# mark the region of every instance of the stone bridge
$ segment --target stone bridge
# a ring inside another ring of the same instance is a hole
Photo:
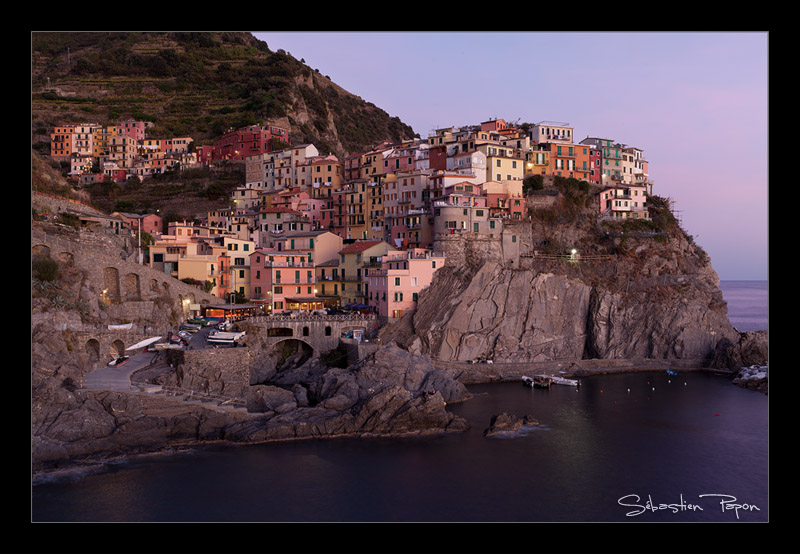
[[[303,342],[313,350],[314,356],[334,350],[339,346],[340,340],[344,335],[350,333],[365,336],[379,326],[376,314],[353,314],[351,315],[302,315],[293,317],[289,316],[258,316],[247,319],[247,323],[261,329],[259,336],[266,346],[271,347],[288,340],[295,340]]]

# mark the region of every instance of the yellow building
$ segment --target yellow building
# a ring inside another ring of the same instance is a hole
[[[209,293],[219,297],[219,287],[222,282],[219,259],[228,250],[223,246],[203,241],[193,243],[187,243],[177,264],[177,278],[181,280],[186,279],[192,279],[203,283],[208,282],[212,284]]]
[[[343,285],[339,271],[339,258],[334,258],[325,262],[315,264],[314,268],[315,274],[315,296],[325,303],[326,307],[337,307],[341,305],[340,293]]]
[[[256,249],[256,245],[254,241],[246,240],[230,237],[223,237],[222,239],[224,250],[227,254],[230,261],[228,269],[226,268],[229,274],[230,280],[228,281],[229,291],[234,292],[238,292],[248,299],[250,296],[250,256]]]
[[[350,183],[344,187],[344,207],[347,227],[346,238],[363,239],[367,238],[367,218],[366,214],[367,198],[367,189],[365,180],[362,180]]]
[[[392,247],[389,243],[381,240],[364,240],[347,244],[339,251],[338,270],[338,282],[342,284],[339,293],[342,305],[357,304],[365,304],[368,297],[368,289],[366,281],[366,270],[373,268],[380,268],[382,259]]]
[[[308,176],[308,182],[314,187],[318,187],[323,184],[330,186],[337,187],[343,182],[343,165],[339,159],[333,155],[312,158],[307,162]]]
[[[382,240],[386,237],[384,196],[385,186],[384,179],[380,176],[376,176],[376,178],[367,182],[365,202],[364,208],[366,221],[365,226],[366,234],[365,238],[371,240]]]
[[[548,173],[550,165],[550,152],[545,150],[539,150],[537,151],[531,151],[526,153],[526,159],[524,167],[524,177],[527,177],[535,175],[545,175]]]
[[[485,154],[486,158],[486,181],[522,180],[525,176],[525,161],[521,150],[504,146],[489,142],[477,146],[477,150]]]

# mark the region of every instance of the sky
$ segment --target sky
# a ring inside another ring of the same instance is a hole
[[[708,255],[721,280],[768,280],[768,32],[543,33],[529,32],[254,32],[272,51],[285,50],[345,89],[397,117],[425,139],[435,128],[471,125],[498,118],[511,122],[557,121],[571,124],[577,141],[585,137],[601,137],[644,150],[655,195],[671,198],[683,228]]]

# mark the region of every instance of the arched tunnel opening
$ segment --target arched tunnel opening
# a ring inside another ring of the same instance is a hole
[[[250,385],[269,384],[278,374],[298,368],[305,364],[314,354],[313,348],[307,343],[301,340],[293,339],[287,339],[277,343],[256,359],[250,373]]]

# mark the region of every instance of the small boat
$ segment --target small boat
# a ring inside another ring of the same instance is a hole
[[[545,376],[551,378],[553,384],[571,386],[576,387],[580,387],[580,381],[573,379],[568,379],[563,377],[557,376]]]
[[[164,350],[172,349],[177,350],[182,350],[184,345],[177,343],[158,343],[154,345],[155,350],[159,351]]]
[[[207,319],[197,318],[193,318],[195,319],[188,319],[185,323],[196,325],[198,325],[202,327],[206,327],[214,324],[214,321]]]
[[[676,376],[677,375],[677,371],[669,369],[665,371],[667,372],[667,374],[672,376]]]
[[[549,389],[553,382],[553,378],[549,376],[541,375],[536,375],[532,377],[523,376],[522,379],[524,385],[529,387],[540,388],[545,388]]]
[[[107,364],[110,367],[116,367],[120,366],[124,364],[128,361],[130,357],[128,356],[121,356],[114,359]]]
[[[240,339],[246,335],[246,332],[232,332],[212,331],[207,337],[207,342],[217,344],[226,344],[235,345]]]

